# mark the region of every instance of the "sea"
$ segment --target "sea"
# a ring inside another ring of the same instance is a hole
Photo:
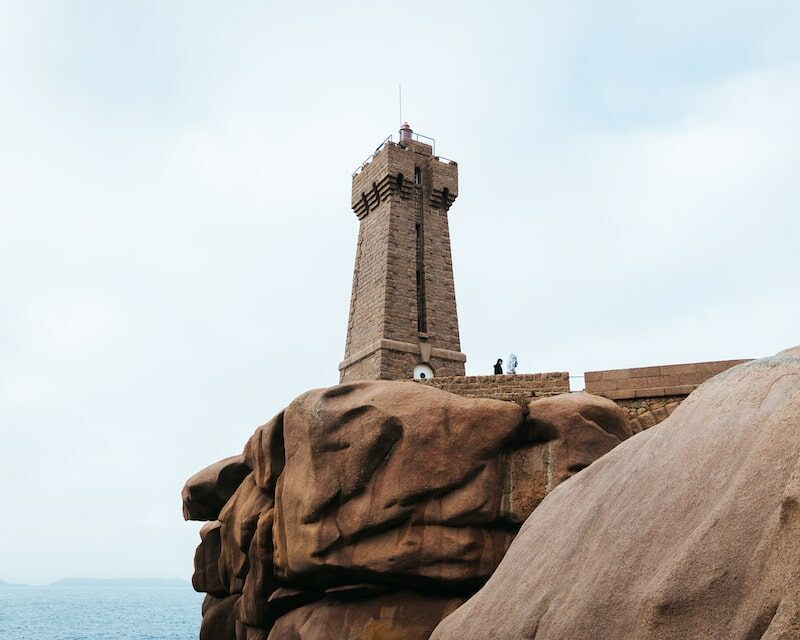
[[[9,587],[0,587],[0,640],[198,640],[203,595],[188,587]]]

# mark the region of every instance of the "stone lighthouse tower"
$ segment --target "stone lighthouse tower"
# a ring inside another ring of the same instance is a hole
[[[397,144],[387,138],[352,177],[352,207],[360,223],[344,360],[339,365],[340,381],[387,379],[409,379],[416,377],[463,375],[466,356],[461,352],[449,237],[448,212],[458,194],[458,171],[456,163],[434,155],[433,140],[416,135],[405,122]]]

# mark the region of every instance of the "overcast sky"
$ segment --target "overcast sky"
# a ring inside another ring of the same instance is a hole
[[[584,370],[763,356],[800,342],[799,250],[800,100],[800,5],[796,2],[402,2],[6,2],[0,4],[0,468],[4,513],[0,536],[0,580],[45,583],[64,576],[190,576],[198,526],[181,520],[179,492],[186,476],[225,456],[238,453],[252,431],[305,389],[336,384],[343,353],[358,222],[349,207],[350,173],[399,123],[397,84],[403,84],[403,115],[416,131],[436,138],[437,152],[460,163],[460,197],[449,212],[463,351],[471,374],[489,373],[495,359],[516,351],[521,371]]]

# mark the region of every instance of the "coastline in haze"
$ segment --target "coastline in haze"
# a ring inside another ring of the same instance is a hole
[[[34,586],[67,587],[91,587],[95,588],[110,587],[139,587],[148,588],[179,587],[192,587],[189,582],[180,578],[157,578],[153,577],[143,578],[114,578],[110,579],[78,577],[67,577],[55,581],[47,585],[36,585]],[[34,585],[13,583],[0,579],[0,587],[29,587]]]
[[[30,586],[30,585],[11,583],[5,581],[1,579],[0,580],[0,587],[23,587]]]
[[[68,577],[56,581],[50,584],[51,587],[92,587],[96,588],[109,587],[143,587],[152,588],[175,587],[191,587],[190,583],[185,580],[178,578],[125,578],[109,579],[74,577]]]
[[[55,640],[197,640],[200,624],[200,609],[203,597],[182,580],[144,579],[101,580],[78,578],[68,578],[46,586],[14,585],[0,581],[0,638],[12,640],[42,639]]]

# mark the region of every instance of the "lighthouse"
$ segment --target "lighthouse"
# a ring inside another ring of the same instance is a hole
[[[396,142],[389,136],[352,175],[352,208],[359,222],[359,229],[344,359],[339,366],[341,382],[384,379],[395,380],[437,376],[464,375],[466,356],[461,352],[449,232],[448,213],[458,194],[458,167],[455,162],[435,155],[435,140],[414,133],[408,123],[403,123]]]

